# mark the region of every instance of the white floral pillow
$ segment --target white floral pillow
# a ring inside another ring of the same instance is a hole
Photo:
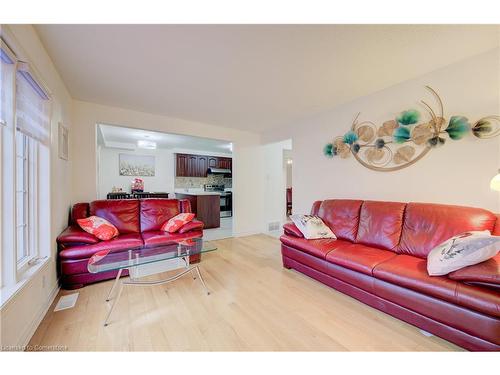
[[[290,217],[293,222],[302,233],[306,239],[310,239],[331,238],[336,239],[335,235],[328,226],[326,226],[320,217],[311,215],[291,215]]]
[[[500,250],[500,236],[492,236],[488,230],[485,231],[474,231],[466,232],[451,238],[433,249],[429,254],[427,260],[427,268],[429,275],[433,276],[444,275],[462,268],[480,263],[494,257]]]

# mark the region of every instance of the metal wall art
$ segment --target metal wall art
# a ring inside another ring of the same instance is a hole
[[[491,138],[500,134],[500,116],[489,116],[481,118],[472,125],[466,117],[460,116],[451,116],[448,122],[445,118],[442,100],[433,88],[425,86],[435,96],[438,106],[438,113],[422,99],[421,102],[429,117],[427,122],[420,122],[420,112],[413,109],[404,111],[395,119],[387,121],[378,127],[371,121],[358,122],[359,112],[352,124],[351,130],[342,136],[337,137],[324,147],[324,155],[330,158],[337,156],[341,158],[347,158],[352,154],[357,161],[367,168],[377,171],[393,171],[408,167],[424,157],[432,149],[444,145],[448,139],[455,140],[461,140],[469,131],[478,138]]]

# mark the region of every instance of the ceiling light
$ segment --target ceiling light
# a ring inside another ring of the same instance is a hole
[[[144,140],[140,140],[136,142],[139,148],[150,149],[156,149],[157,147],[156,142]]]

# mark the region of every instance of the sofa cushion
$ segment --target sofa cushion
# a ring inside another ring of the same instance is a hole
[[[363,201],[359,200],[326,200],[321,202],[317,215],[323,219],[323,220],[331,229],[339,239],[347,240],[354,242],[356,238],[359,220],[360,209]]]
[[[406,255],[398,255],[393,258],[377,265],[373,271],[373,275],[378,279],[388,282],[437,298],[465,307],[481,312],[495,316],[500,316],[500,295],[494,291],[486,288],[468,285],[451,279],[445,276],[428,276],[426,265],[426,260],[412,256]]]
[[[139,208],[139,201],[134,199],[127,199],[125,200],[98,200],[90,203],[90,215],[101,217],[107,220],[115,226],[121,234],[134,233],[140,233]]]
[[[109,240],[119,235],[118,229],[111,223],[107,220],[103,218],[96,216],[90,216],[86,218],[78,219],[77,220],[78,225],[85,231],[95,236],[100,240]]]
[[[493,230],[497,216],[484,209],[438,204],[408,203],[406,206],[403,228],[400,243],[395,249],[396,253],[411,255],[422,258],[426,258],[429,252],[437,246],[455,235],[468,231],[472,231]]]
[[[406,205],[405,203],[391,202],[386,202],[364,201],[361,208],[359,224],[357,233],[356,242],[369,246],[377,247],[388,250],[392,250],[397,246],[399,242],[403,224],[403,217]]]
[[[140,210],[141,230],[142,232],[151,231],[157,231],[161,229],[162,225],[166,223],[170,219],[180,213],[180,204],[179,200],[173,199],[144,199],[140,201]]]
[[[449,278],[454,280],[472,283],[486,283],[490,285],[498,285],[500,288],[500,254],[498,254],[492,258],[478,264],[466,267],[448,274]]]
[[[176,215],[163,224],[160,230],[171,233],[175,233],[182,227],[190,222],[194,219],[195,215],[194,213],[181,213],[177,215]]]
[[[428,274],[433,276],[444,275],[462,268],[478,264],[492,258],[498,254],[500,249],[500,236],[491,236],[490,231],[469,231],[453,237],[441,244],[430,252],[427,257],[427,268]]]
[[[71,244],[94,244],[100,242],[98,238],[91,234],[86,232],[76,225],[71,225],[64,230],[57,238],[57,242],[64,245]]]
[[[143,232],[142,235],[144,242],[145,246],[148,247],[164,245],[169,243],[185,239],[202,237],[204,232],[200,231],[191,231],[183,234],[177,233],[170,233],[162,231],[151,231]]]
[[[375,266],[383,262],[393,258],[398,255],[390,251],[379,249],[359,244],[349,244],[351,245],[337,248],[329,252],[326,257],[326,260],[330,262],[365,274],[372,275],[372,271]]]
[[[60,259],[76,259],[89,258],[97,252],[103,250],[110,250],[110,252],[116,252],[141,247],[144,243],[140,233],[130,233],[128,234],[122,234],[108,241],[102,241],[95,244],[74,246],[63,249],[59,254]]]
[[[307,240],[304,238],[300,238],[293,236],[286,235],[282,235],[280,238],[281,242],[285,245],[305,252],[309,254],[317,257],[322,259],[326,259],[326,255],[331,251],[336,248],[351,245],[351,242],[347,241],[331,239],[321,239]]]

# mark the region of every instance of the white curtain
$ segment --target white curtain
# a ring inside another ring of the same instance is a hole
[[[16,126],[18,130],[46,145],[50,145],[50,102],[48,94],[41,84],[37,81],[34,74],[30,70],[28,64],[20,62],[17,67],[16,86]]]
[[[13,125],[13,101],[15,66],[15,57],[8,47],[0,39],[0,119],[1,125],[8,126],[10,129]]]

